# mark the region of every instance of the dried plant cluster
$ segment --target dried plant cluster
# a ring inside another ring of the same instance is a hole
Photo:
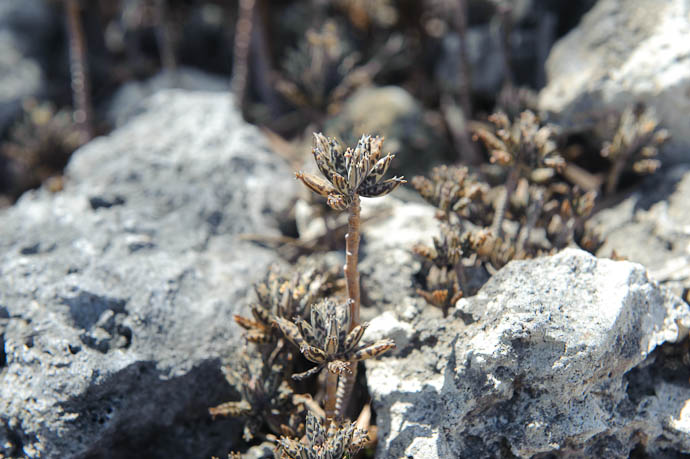
[[[59,176],[71,153],[83,144],[83,140],[80,131],[76,129],[71,114],[67,109],[57,110],[53,104],[32,99],[26,99],[23,104],[23,114],[9,130],[7,140],[0,145],[0,155],[10,161],[17,172],[16,176],[21,183],[15,183],[13,192],[18,193],[27,188],[38,186],[42,182],[51,177]]]
[[[240,387],[242,399],[236,402],[227,402],[208,410],[212,416],[230,416],[243,418],[245,422],[244,437],[248,442],[266,426],[273,435],[286,435],[297,436],[303,434],[303,421],[306,405],[310,405],[310,396],[296,393],[290,374],[294,367],[302,368],[306,363],[300,361],[300,354],[287,345],[282,335],[275,325],[277,319],[285,317],[302,317],[309,312],[310,308],[332,288],[334,273],[322,266],[308,264],[289,277],[283,276],[275,268],[271,269],[264,280],[255,285],[255,291],[258,301],[249,305],[253,319],[236,315],[235,320],[245,331],[245,339],[254,345],[254,353],[245,347],[240,372],[228,371],[228,382]]]
[[[280,79],[275,87],[289,100],[297,106],[314,109],[327,113],[331,104],[342,100],[345,94],[340,94],[345,90],[340,85],[345,77],[351,72],[359,60],[359,56],[352,51],[348,41],[343,39],[335,22],[326,21],[319,31],[312,29],[308,30],[296,49],[290,50],[284,59],[283,66],[286,78]]]
[[[306,420],[306,442],[303,443],[294,439],[281,438],[278,443],[278,450],[282,457],[296,459],[324,459],[350,457],[354,456],[368,441],[367,432],[356,427],[356,422],[331,422],[327,424],[325,419],[319,419],[314,413],[308,412]]]
[[[318,167],[325,179],[309,173],[299,172],[295,175],[311,190],[326,198],[328,205],[336,211],[348,210],[348,233],[346,237],[346,263],[344,268],[347,298],[344,302],[332,295],[336,274],[320,267],[308,266],[289,278],[273,270],[254,288],[258,301],[249,305],[253,318],[235,316],[235,321],[244,329],[247,342],[254,344],[254,351],[245,350],[241,372],[228,372],[228,381],[240,387],[242,399],[225,403],[209,409],[210,415],[242,417],[245,421],[244,438],[248,441],[267,429],[270,433],[264,437],[273,441],[282,458],[332,458],[351,457],[369,441],[367,416],[360,415],[361,423],[344,420],[357,372],[357,362],[382,355],[396,346],[392,340],[384,339],[371,343],[363,343],[362,338],[368,325],[359,321],[360,298],[357,265],[360,217],[359,196],[375,197],[386,195],[405,182],[401,177],[383,178],[394,156],[382,154],[383,138],[363,135],[355,148],[346,148],[336,139],[314,133],[314,147],[312,151]],[[321,372],[323,384],[312,397],[307,391],[306,379]]]
[[[669,131],[659,128],[659,122],[653,109],[639,106],[637,107],[627,107],[615,122],[615,132],[610,141],[605,142],[601,150],[601,155],[611,161],[611,166],[605,181],[605,188],[607,193],[613,193],[617,188],[621,175],[628,170],[640,175],[654,173],[660,166],[660,162],[657,158],[658,148],[670,138]]]
[[[587,231],[584,224],[594,207],[596,191],[585,192],[560,178],[566,163],[557,148],[555,126],[541,123],[538,117],[530,111],[524,111],[513,120],[503,113],[494,114],[489,119],[494,126],[474,125],[474,138],[481,141],[489,152],[491,161],[503,170],[504,183],[493,188],[477,174],[472,174],[467,167],[440,167],[433,170],[430,177],[415,177],[411,183],[424,199],[439,208],[438,218],[442,221],[440,237],[434,239],[434,247],[416,246],[414,252],[425,258],[422,287],[417,292],[429,303],[442,309],[444,313],[462,296],[473,294],[468,284],[467,270],[481,267],[490,275],[511,260],[532,257],[550,253],[573,244],[594,252],[600,244],[599,238]]]

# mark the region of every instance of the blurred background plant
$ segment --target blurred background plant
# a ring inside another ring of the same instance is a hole
[[[392,173],[412,175],[427,172],[433,165],[461,160],[479,165],[488,158],[470,139],[469,120],[483,120],[498,107],[511,114],[533,107],[534,91],[544,85],[544,61],[553,42],[572,28],[595,0],[562,5],[542,0],[504,2],[497,0],[380,0],[296,1],[241,0],[231,2],[214,0],[28,0],[20,2],[4,2],[0,10],[0,43],[4,52],[0,64],[5,71],[0,81],[0,144],[14,144],[0,149],[0,194],[5,206],[11,203],[25,190],[36,186],[49,177],[59,177],[71,151],[58,149],[57,158],[30,159],[32,147],[21,147],[20,125],[26,124],[26,99],[33,98],[38,106],[52,106],[55,113],[71,113],[72,130],[80,130],[81,140],[69,144],[72,151],[93,136],[107,133],[116,122],[111,113],[123,87],[165,72],[169,77],[163,85],[202,88],[209,81],[189,76],[190,69],[201,71],[217,83],[214,87],[232,89],[246,118],[272,133],[277,152],[287,156],[311,141],[305,133],[322,130],[352,144],[364,131],[386,136],[389,148],[401,155]]]

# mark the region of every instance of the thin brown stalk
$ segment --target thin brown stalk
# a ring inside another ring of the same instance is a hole
[[[234,42],[233,76],[231,86],[239,107],[243,109],[245,101],[249,71],[249,55],[251,42],[254,11],[256,0],[240,0]]]
[[[344,272],[346,279],[351,321],[350,330],[360,324],[360,288],[358,268],[357,269],[360,235],[360,213],[361,209],[359,196],[355,194],[353,202],[349,209],[348,226],[348,232],[346,235],[346,263],[344,267]]]
[[[361,209],[359,196],[355,194],[353,203],[349,209],[348,226],[348,232],[346,235],[346,263],[344,267],[349,304],[351,321],[350,330],[360,324],[360,290],[359,275],[357,266],[360,237],[360,225],[361,219],[360,215]],[[341,383],[336,394],[336,408],[337,406],[336,416],[339,420],[343,418],[349,402],[357,375],[357,362],[350,362],[350,368],[351,372],[343,375]]]
[[[74,109],[73,114],[74,120],[80,130],[84,143],[93,137],[93,129],[92,122],[93,118],[90,94],[90,84],[87,57],[86,43],[80,13],[79,0],[65,0],[65,6],[67,29],[69,40],[70,70]]]
[[[324,402],[325,415],[327,419],[335,419],[337,415],[336,411],[338,382],[338,374],[331,372],[327,367],[322,370],[326,372],[326,392]]]

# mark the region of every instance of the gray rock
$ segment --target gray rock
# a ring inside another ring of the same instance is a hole
[[[531,457],[553,453],[573,457],[627,457],[636,445],[644,443],[652,457],[662,449],[689,452],[690,424],[685,413],[679,409],[690,396],[687,379],[648,378],[645,383],[653,386],[641,388],[636,384],[650,375],[658,375],[654,350],[663,343],[675,343],[687,337],[690,324],[690,307],[651,281],[641,265],[596,258],[580,250],[568,249],[552,257],[511,262],[486,283],[477,296],[459,302],[456,317],[441,321],[436,311],[426,310],[412,321],[417,336],[394,356],[366,361],[367,380],[377,414],[379,434],[377,456],[427,458],[450,457]],[[458,316],[470,314],[475,321],[466,325]]]
[[[295,196],[295,182],[287,165],[269,151],[257,129],[242,122],[229,94],[175,91],[161,91],[143,102],[135,119],[106,137],[97,138],[76,152],[67,170],[65,191],[52,195],[46,189],[26,193],[15,206],[0,213],[0,335],[4,352],[0,356],[0,455],[52,458],[99,457],[194,457],[225,456],[242,431],[235,420],[211,422],[206,409],[234,396],[220,368],[237,347],[241,336],[231,316],[241,310],[253,282],[264,275],[267,264],[277,261],[275,253],[238,238],[240,233],[279,234],[276,218]]]
[[[663,148],[668,161],[687,161],[690,156],[690,132],[687,115],[690,110],[690,42],[687,38],[690,33],[690,7],[687,0],[673,0],[661,2],[654,0],[600,0],[583,18],[580,25],[554,45],[547,62],[547,85],[540,94],[540,108],[556,114],[564,125],[576,130],[589,127],[603,114],[624,109],[626,105],[642,102],[655,108],[663,126],[670,129],[673,139]]]
[[[382,135],[386,140],[383,146],[385,152],[394,152],[397,156],[391,165],[390,174],[405,175],[417,174],[428,169],[432,165],[443,161],[448,154],[450,146],[445,142],[443,134],[435,131],[435,127],[426,120],[421,104],[405,90],[396,86],[385,87],[364,87],[357,90],[346,100],[340,113],[327,121],[324,131],[328,136],[336,136],[348,145],[355,145],[361,134]]]
[[[118,127],[123,125],[136,115],[141,108],[141,100],[163,89],[182,89],[190,91],[202,91],[225,92],[230,90],[229,80],[214,76],[193,68],[180,68],[173,70],[164,70],[153,77],[144,81],[132,81],[125,83],[114,95],[106,114],[106,118],[113,126]]]
[[[636,191],[627,196],[622,202],[595,215],[589,224],[605,238],[605,242],[597,252],[598,256],[610,256],[613,252],[632,261],[643,264],[649,271],[653,278],[677,295],[681,295],[684,289],[690,289],[690,210],[690,165],[677,167],[651,177]]]
[[[438,224],[433,217],[435,209],[426,204],[404,203],[392,196],[362,200],[362,218],[377,217],[362,224],[362,245],[360,251],[360,272],[363,300],[362,318],[369,320],[384,311],[393,311],[399,316],[408,321],[424,308],[425,302],[415,294],[414,276],[421,270],[421,262],[411,249],[416,243],[432,244],[432,237],[438,233]]]

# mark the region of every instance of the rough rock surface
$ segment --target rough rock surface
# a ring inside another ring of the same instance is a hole
[[[568,249],[555,256],[528,261],[511,262],[490,279],[477,296],[459,301],[455,318],[441,319],[438,311],[429,308],[412,321],[416,336],[394,356],[366,361],[368,383],[377,414],[379,433],[377,457],[431,458],[444,457],[530,457],[552,453],[586,457],[627,457],[635,446],[646,444],[646,451],[654,457],[661,449],[690,452],[690,416],[683,407],[690,394],[687,378],[665,378],[657,368],[655,348],[665,342],[674,343],[688,336],[690,307],[651,281],[642,266],[633,263],[599,259],[579,250]],[[466,324],[459,318],[460,312],[472,315],[474,322]]]
[[[277,258],[273,252],[237,238],[239,233],[279,234],[276,219],[295,194],[295,183],[287,166],[267,149],[257,129],[242,122],[228,94],[162,91],[142,103],[137,117],[107,137],[95,139],[77,152],[68,167],[65,190],[54,195],[44,190],[26,193],[15,206],[0,213],[0,393],[0,456],[59,458],[92,457],[207,457],[227,454],[242,430],[234,421],[210,421],[206,408],[230,399],[233,394],[221,371],[221,364],[239,343],[239,333],[231,315],[239,311],[253,282],[264,274],[266,265]]]
[[[540,94],[540,108],[557,113],[561,121],[575,129],[585,127],[599,115],[615,110],[620,111],[628,104],[639,102],[654,106],[663,125],[670,130],[673,138],[665,147],[666,158],[673,160],[688,160],[690,143],[687,114],[690,110],[690,42],[687,38],[690,33],[690,5],[687,0],[660,1],[654,0],[600,0],[583,18],[580,25],[554,45],[547,62],[547,85]]]
[[[690,199],[690,165],[676,167],[651,177],[637,190],[629,195],[620,203],[595,215],[591,223],[606,240],[598,252],[599,256],[610,256],[613,252],[631,261],[643,264],[649,271],[652,278],[679,296],[683,294],[684,289],[690,289]]]

